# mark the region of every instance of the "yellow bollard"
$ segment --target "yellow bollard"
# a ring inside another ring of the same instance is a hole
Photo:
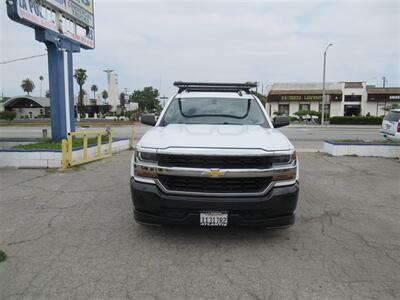
[[[108,155],[111,156],[112,154],[112,132],[110,131],[108,131],[109,135],[109,140],[108,151]]]
[[[72,160],[72,137],[71,133],[68,133],[67,141],[68,143],[67,160],[67,165],[70,166],[71,166]]]
[[[68,169],[66,168],[68,167],[67,160],[68,159],[67,156],[68,155],[67,153],[68,143],[66,139],[63,139],[62,142],[62,170]]]
[[[131,130],[130,141],[130,148],[133,149],[134,147],[134,129],[133,126]]]
[[[83,161],[86,162],[88,161],[88,135],[85,133],[83,136]]]
[[[101,147],[102,137],[101,133],[98,133],[97,136],[97,157],[100,158],[101,156]]]

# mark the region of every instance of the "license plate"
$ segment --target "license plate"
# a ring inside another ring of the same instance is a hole
[[[228,222],[228,213],[214,212],[203,212],[205,213],[200,213],[200,225],[203,226],[218,226],[223,227],[227,226]]]

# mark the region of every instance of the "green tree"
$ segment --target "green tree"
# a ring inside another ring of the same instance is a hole
[[[83,86],[85,83],[88,77],[86,73],[87,71],[84,69],[80,68],[75,70],[74,77],[75,78],[77,83],[79,86],[78,106],[78,112],[83,113],[83,96],[84,98]]]
[[[125,93],[121,92],[119,96],[120,104],[120,105],[123,109],[125,106]]]
[[[91,91],[93,92],[94,96],[94,100],[96,100],[96,93],[98,90],[98,89],[97,85],[93,84],[91,87]]]
[[[135,90],[130,97],[130,101],[138,103],[139,109],[143,111],[150,111],[159,110],[160,106],[159,102],[157,98],[159,95],[159,91],[150,86],[146,87],[142,90]]]
[[[263,96],[262,94],[255,91],[251,91],[252,94],[255,95],[262,103],[264,107],[267,102],[267,98],[264,94]]]
[[[0,119],[4,119],[10,121],[11,121],[16,117],[16,113],[13,111],[2,111],[4,112],[0,112]]]
[[[29,93],[33,91],[35,87],[35,85],[33,81],[28,78],[27,78],[23,80],[21,84],[21,87],[25,93],[26,91],[29,96]]]
[[[102,93],[102,97],[106,103],[106,100],[108,97],[109,96],[107,90],[103,90]]]

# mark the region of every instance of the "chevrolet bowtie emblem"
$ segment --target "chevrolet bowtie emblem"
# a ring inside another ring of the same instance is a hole
[[[202,174],[202,175],[212,177],[220,177],[224,175],[225,175],[226,171],[222,171],[218,169],[209,169],[211,170],[204,171]]]

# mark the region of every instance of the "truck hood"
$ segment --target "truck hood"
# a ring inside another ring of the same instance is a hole
[[[258,125],[230,125],[186,124],[171,124],[164,127],[155,127],[149,130],[142,138],[137,145],[143,148],[148,148],[165,149],[173,147],[208,148],[229,148],[260,149],[268,151],[272,151],[289,150],[294,148],[287,138],[277,129],[265,128]]]

